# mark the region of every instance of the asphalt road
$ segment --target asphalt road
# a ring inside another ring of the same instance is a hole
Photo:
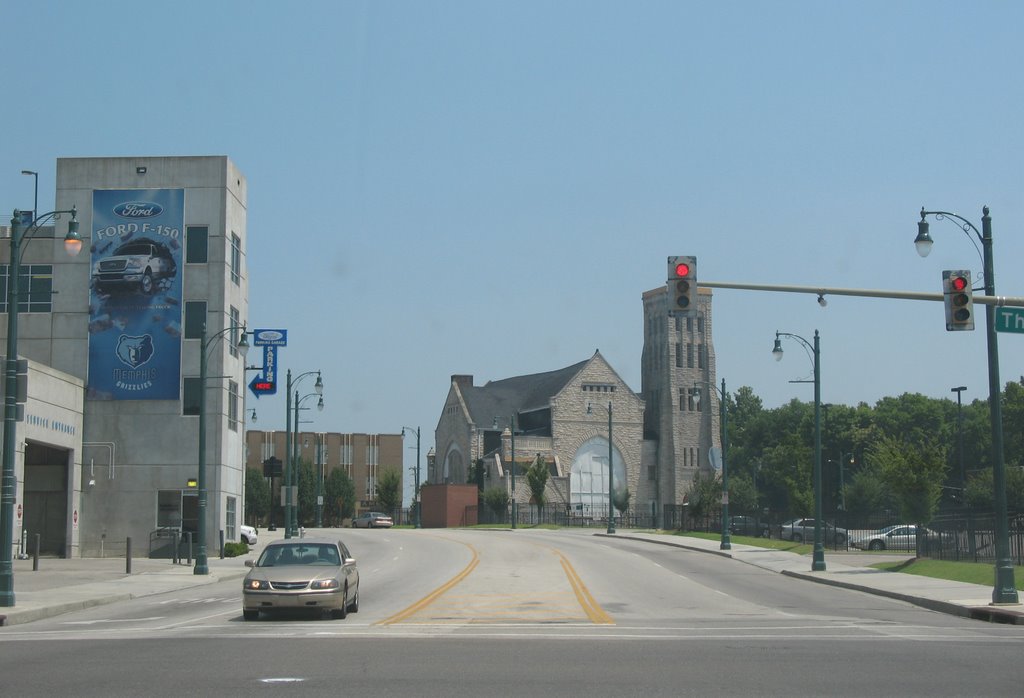
[[[241,618],[238,580],[90,609],[8,629],[0,637],[0,674],[5,695],[247,695],[266,693],[474,696],[503,694],[614,695],[1019,695],[1024,677],[1017,659],[1024,648],[1024,627],[986,624],[924,610],[901,602],[790,578],[727,558],[639,542],[560,531],[357,531],[342,534],[357,556],[362,577],[360,612],[342,620],[280,615],[248,623]]]

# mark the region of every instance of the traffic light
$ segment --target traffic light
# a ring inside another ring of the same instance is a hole
[[[697,305],[696,256],[668,256],[668,274],[667,287],[669,299],[669,310],[675,315],[692,315],[696,313]]]
[[[973,310],[973,291],[971,281],[971,274],[969,270],[948,270],[943,272],[943,290],[947,331],[975,330]]]

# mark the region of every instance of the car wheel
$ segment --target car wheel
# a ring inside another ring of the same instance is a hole
[[[152,293],[154,284],[151,272],[148,269],[144,274],[144,275],[140,283],[140,288],[143,294],[149,295]]]
[[[869,545],[869,550],[875,551],[884,550],[885,546],[883,542],[879,540],[872,540]]]
[[[348,610],[348,589],[347,584],[344,589],[343,602],[340,607],[340,608],[332,610],[332,618],[344,620],[347,616]]]
[[[243,616],[244,620],[248,621],[257,620],[259,615],[259,610],[243,609]]]
[[[349,610],[353,613],[359,613],[359,588],[357,584],[353,601]]]

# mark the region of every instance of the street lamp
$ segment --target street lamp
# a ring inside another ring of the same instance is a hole
[[[228,334],[233,334],[240,331],[240,338],[236,347],[243,360],[249,347],[245,325],[238,326],[232,325],[208,337],[205,321],[202,327],[200,339],[199,441],[197,489],[198,493],[198,543],[195,566],[193,571],[195,575],[209,575],[206,532],[207,516],[206,460],[206,383],[208,371],[208,359],[209,349],[213,343]]]
[[[286,424],[285,469],[282,487],[284,488],[285,510],[285,538],[289,540],[297,531],[297,526],[293,528],[293,510],[294,506],[292,494],[292,488],[297,482],[292,461],[291,426],[291,420],[292,408],[291,404],[293,385],[297,385],[302,379],[310,375],[316,374],[317,378],[314,388],[318,394],[322,394],[323,384],[320,371],[310,371],[300,374],[293,381],[290,368],[286,375]]]
[[[1001,400],[1001,389],[999,373],[998,340],[995,326],[996,308],[995,304],[986,304],[986,319],[990,415],[992,443],[991,451],[995,507],[995,550],[996,554],[995,581],[992,596],[992,604],[1018,604],[1019,598],[1015,585],[1013,565],[1010,558]],[[982,208],[982,233],[967,219],[953,213],[942,211],[926,211],[922,206],[915,245],[920,256],[925,257],[930,252],[933,242],[930,236],[927,216],[932,215],[938,220],[952,220],[971,239],[972,232],[982,244],[982,257],[985,295],[995,298],[993,242],[990,212],[988,206]]]
[[[322,389],[322,381],[319,385],[319,390],[305,395],[300,398],[297,389],[294,394],[294,436],[292,440],[292,459],[293,465],[292,484],[296,495],[292,504],[292,511],[291,527],[293,536],[298,534],[298,501],[297,497],[298,485],[298,465],[300,460],[298,443],[299,431],[299,412],[301,408],[301,403],[311,397],[319,397],[316,408],[321,413],[325,405],[321,395]]]
[[[22,170],[20,174],[26,175],[30,175],[34,177],[34,197],[33,218],[37,217],[38,209],[38,172],[27,170]]]
[[[777,361],[781,361],[783,354],[781,343],[781,337],[789,337],[799,341],[812,354],[814,393],[814,456],[813,485],[815,505],[814,528],[814,544],[811,571],[826,571],[822,538],[822,499],[821,454],[821,409],[820,386],[820,345],[819,332],[815,330],[812,344],[802,337],[796,334],[777,332],[772,354]],[[794,382],[808,382],[806,381],[790,381]]]
[[[77,209],[53,211],[31,220],[19,210],[14,210],[11,222],[10,251],[8,272],[7,317],[7,346],[4,367],[5,382],[4,389],[4,419],[2,465],[2,486],[0,490],[0,606],[15,606],[13,572],[13,541],[14,513],[17,482],[15,472],[15,462],[17,411],[17,371],[18,315],[20,302],[19,281],[22,252],[21,242],[31,240],[45,222],[58,220],[62,214],[70,214],[71,218],[64,241],[65,250],[72,258],[81,250],[82,242],[78,232]]]
[[[951,388],[951,392],[955,392],[957,396],[958,417],[957,421],[958,443],[958,455],[959,475],[961,498],[961,502],[966,506],[966,482],[964,458],[963,448],[962,409],[961,393],[968,388],[965,386]]]
[[[730,530],[728,478],[727,461],[727,415],[726,386],[723,378],[720,393],[721,432],[722,454],[721,462],[722,480],[721,514],[722,512],[720,550],[731,550]],[[695,388],[702,382],[714,390],[718,390],[710,381],[694,381]],[[694,404],[699,404],[701,397],[701,392],[698,388],[694,393]]]
[[[414,522],[414,527],[418,529],[421,528],[421,518],[419,501],[420,479],[420,427],[415,428],[416,442],[416,451],[415,486],[413,504],[415,509]],[[413,432],[412,428],[403,426],[402,429],[402,435],[404,439],[406,430]]]

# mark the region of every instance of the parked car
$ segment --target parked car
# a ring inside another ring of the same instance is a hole
[[[858,535],[851,539],[850,543],[852,547],[864,550],[895,550],[911,552],[917,550],[917,539],[919,532],[918,527],[914,525],[893,525],[865,535]],[[942,538],[937,531],[921,527],[928,541],[937,542]]]
[[[256,620],[261,612],[310,610],[329,611],[334,618],[344,619],[349,611],[359,612],[359,574],[356,561],[343,542],[328,538],[311,538],[271,541],[257,560],[246,560],[245,565],[250,569],[243,582],[243,616],[245,620]]]
[[[731,534],[759,537],[769,537],[769,524],[760,521],[754,517],[740,515],[729,517],[729,529]]]
[[[779,539],[797,542],[813,542],[814,536],[815,519],[811,518],[797,518],[789,521],[781,525],[779,531]],[[822,522],[822,539],[825,544],[836,545],[846,543],[848,536],[846,529],[839,528],[827,522]]]
[[[379,512],[365,512],[352,519],[351,527],[356,528],[389,528],[393,526],[393,521],[391,517]]]
[[[258,530],[254,527],[246,525],[241,525],[239,529],[240,533],[240,540],[251,546],[256,545],[258,540]]]

